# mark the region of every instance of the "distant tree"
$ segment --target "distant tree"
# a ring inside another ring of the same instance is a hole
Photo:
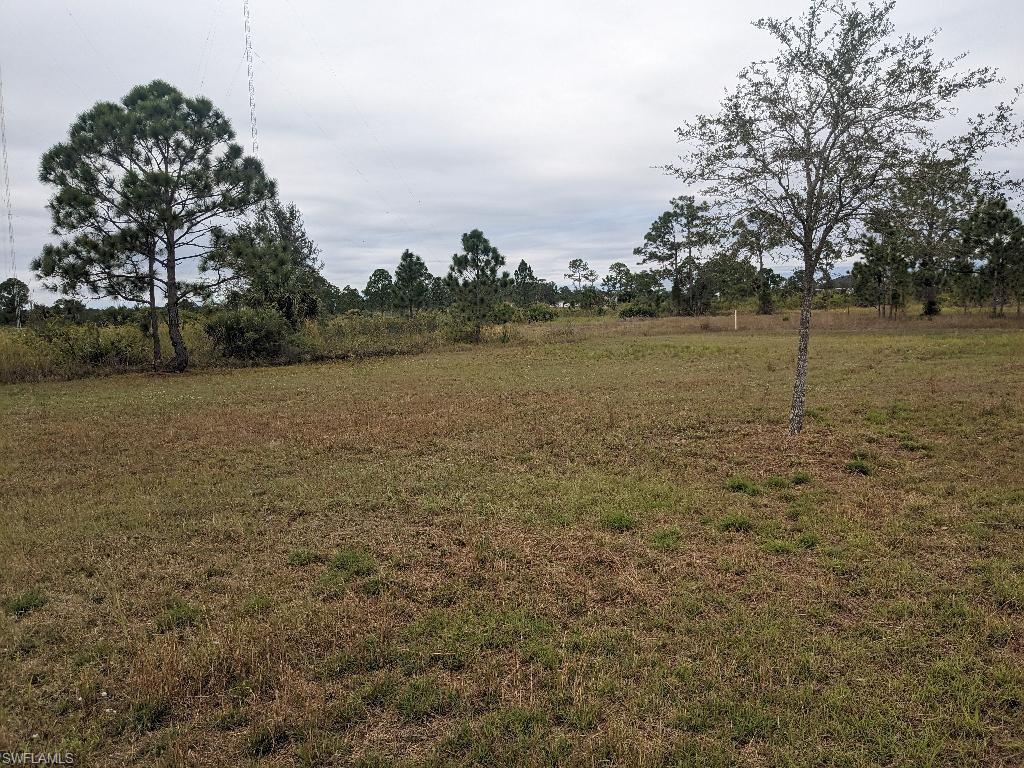
[[[657,264],[663,279],[670,280],[672,301],[677,314],[684,312],[684,306],[693,308],[697,285],[695,277],[699,272],[700,257],[703,249],[721,241],[722,233],[718,219],[711,212],[711,206],[705,202],[698,203],[693,196],[681,196],[671,200],[671,207],[654,221],[644,239],[644,244],[634,249],[634,255],[640,258],[640,264]]]
[[[580,291],[584,284],[593,284],[597,279],[598,275],[589,265],[586,261],[580,258],[571,259],[564,277],[572,282],[575,290]]]
[[[213,247],[202,263],[204,270],[214,270],[224,275],[229,304],[254,308],[272,308],[283,316],[292,327],[297,327],[303,320],[317,317],[326,307],[332,296],[332,287],[321,275],[322,263],[319,258],[319,249],[306,233],[300,212],[294,204],[283,205],[276,199],[261,205],[252,220],[241,223],[230,233],[220,229],[213,232]]]
[[[0,284],[0,321],[4,324],[21,324],[23,316],[27,310],[29,303],[30,292],[27,284],[15,277],[9,277]]]
[[[331,311],[335,314],[339,314],[354,310],[360,310],[363,306],[364,300],[360,292],[347,284],[338,292],[337,303]]]
[[[556,305],[559,301],[559,296],[558,287],[553,281],[539,280],[535,289],[536,293],[535,300],[538,302],[550,305]]]
[[[741,253],[728,248],[706,261],[699,269],[700,277],[707,285],[710,292],[724,301],[735,303],[758,293],[760,289],[760,283],[764,284],[764,292],[768,294],[770,300],[770,283],[764,269],[759,273],[748,258]]]
[[[453,300],[451,291],[445,277],[435,276],[429,280],[427,299],[427,305],[432,308],[437,309],[446,309],[451,305]]]
[[[964,226],[964,238],[971,258],[980,264],[979,275],[990,296],[993,316],[1002,315],[1007,301],[1011,296],[1017,276],[1024,270],[1024,224],[1009,207],[1005,197],[995,196],[982,200],[972,213]]]
[[[394,306],[395,296],[395,289],[391,274],[388,270],[379,267],[371,275],[363,292],[365,304],[372,311],[378,311],[383,314]]]
[[[415,310],[423,307],[426,302],[431,276],[422,258],[407,249],[403,253],[396,269],[394,286],[397,303],[399,307],[408,311],[410,317],[414,315]]]
[[[57,319],[73,323],[81,323],[85,322],[88,309],[84,303],[78,299],[68,298],[62,298],[56,300],[51,308],[51,316]]]
[[[905,307],[911,279],[909,262],[898,247],[892,240],[873,234],[863,238],[860,245],[861,257],[853,266],[852,271],[854,294],[861,304],[875,306],[880,317],[888,313],[889,317],[894,317],[897,310]]]
[[[505,263],[505,259],[478,228],[462,235],[462,252],[454,254],[447,278],[447,285],[454,299],[453,310],[469,327],[472,340],[477,343],[481,341],[483,324],[493,317],[502,291],[506,289],[510,281],[508,272],[497,272]]]
[[[772,221],[760,215],[756,211],[736,220],[732,228],[732,251],[756,262],[755,291],[758,301],[757,314],[768,315],[773,313],[772,284],[772,271],[766,268],[764,262],[765,256],[782,245],[782,236],[772,225]]]
[[[525,260],[521,260],[512,276],[512,295],[514,303],[521,307],[525,307],[537,301],[537,295],[538,281],[531,267]]]
[[[612,300],[617,303],[623,301],[623,297],[629,289],[632,281],[632,273],[627,265],[621,262],[614,262],[609,267],[608,273],[603,279],[601,283],[601,287]]]
[[[771,34],[779,44],[779,53],[769,60],[753,63],[739,73],[737,87],[725,96],[720,113],[699,117],[678,129],[679,139],[689,147],[670,172],[745,216],[756,212],[802,257],[804,280],[789,433],[799,434],[804,424],[808,350],[815,275],[827,260],[829,247],[846,238],[873,208],[884,207],[893,198],[896,185],[932,134],[932,125],[952,111],[952,102],[960,93],[991,84],[998,76],[986,67],[963,73],[954,71],[960,59],[939,59],[931,52],[935,34],[894,38],[891,1],[862,7],[847,0],[811,0],[809,8],[800,18],[761,18],[754,26]],[[979,151],[1012,122],[1012,106],[1000,105],[995,114],[972,123],[971,151]],[[962,154],[966,146],[954,147]]]
[[[179,272],[184,262],[199,260],[208,253],[212,231],[228,219],[246,214],[258,204],[273,197],[275,187],[256,158],[245,157],[226,116],[204,97],[190,98],[160,80],[133,89],[118,103],[100,102],[79,117],[71,127],[69,140],[50,149],[42,158],[40,179],[57,189],[49,204],[55,234],[63,239],[57,245],[48,245],[32,266],[48,286],[68,295],[83,291],[91,295],[151,305],[151,330],[156,330],[156,293],[163,293],[166,306],[166,321],[175,356],[170,367],[181,372],[189,363],[188,349],[181,332],[180,309],[188,299],[205,296],[221,285],[220,275],[211,280],[198,275],[184,281]],[[159,332],[153,332],[154,358],[159,359]]]

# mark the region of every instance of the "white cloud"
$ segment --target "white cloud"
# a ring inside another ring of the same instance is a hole
[[[484,3],[456,0],[333,3],[320,0],[251,0],[261,154],[285,198],[297,202],[323,251],[328,278],[361,287],[375,266],[393,267],[406,246],[424,255],[434,273],[443,273],[462,232],[479,226],[506,255],[512,267],[525,257],[543,277],[560,279],[568,259],[579,255],[601,270],[616,259],[632,263],[631,251],[670,197],[684,190],[652,167],[675,159],[674,127],[698,112],[712,111],[742,65],[770,53],[766,36],[748,25],[757,15],[795,15],[803,9],[804,0],[725,0],[714,4],[659,0],[560,0]],[[241,139],[248,139],[248,110],[240,1],[196,0],[167,4],[121,0],[8,2],[0,7],[0,54],[3,63],[18,249],[22,273],[47,240],[46,191],[36,180],[39,155],[64,136],[72,119],[97,100],[117,100],[133,85],[162,77],[189,93],[203,92],[230,115]],[[1024,10],[1017,0],[948,0],[937,10],[932,0],[901,0],[895,15],[900,31],[921,33],[941,24],[940,53],[949,56],[971,48],[970,65],[998,65],[1011,81],[1023,79],[1018,43]],[[1019,152],[996,158],[1024,175]],[[998,98],[994,94],[970,105],[973,111]]]

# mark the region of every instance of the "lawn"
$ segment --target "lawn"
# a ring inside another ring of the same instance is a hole
[[[695,321],[562,324],[514,335],[512,341],[362,362],[208,371],[178,376],[137,375],[0,387],[0,532],[4,554],[0,588],[0,749],[74,753],[78,765],[265,765],[1014,766],[1024,764],[1024,336],[1017,321],[989,328],[858,317],[846,326],[837,312],[812,340],[808,428],[799,439],[784,436],[795,338],[781,318],[731,331],[731,317],[702,331]]]

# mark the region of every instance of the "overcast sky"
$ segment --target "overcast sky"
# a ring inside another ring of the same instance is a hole
[[[463,232],[480,227],[513,266],[524,257],[540,277],[560,280],[570,258],[582,257],[601,272],[616,259],[633,265],[632,250],[670,197],[687,191],[653,167],[676,159],[674,127],[698,113],[712,111],[742,65],[772,52],[766,35],[749,26],[758,15],[798,15],[804,0],[585,0],[522,0],[494,3],[464,0],[419,0],[342,3],[319,0],[251,0],[260,155],[279,184],[281,198],[297,202],[322,253],[328,279],[361,288],[374,267],[394,267],[404,247],[421,254],[434,274],[443,274]],[[48,147],[64,139],[74,117],[99,100],[118,100],[134,85],[162,78],[189,94],[203,93],[226,112],[247,145],[249,131],[242,0],[156,2],[137,0],[0,0],[0,40],[19,275],[28,279],[27,265],[48,239],[47,190],[37,180],[38,158]],[[938,49],[945,57],[969,50],[968,64],[998,66],[1010,82],[969,106],[976,111],[1010,94],[1012,83],[1024,80],[1024,3],[1019,0],[899,0],[895,16],[899,31],[920,33],[942,26]],[[1024,175],[1020,151],[993,158],[993,163]],[[52,298],[37,289],[35,300]]]

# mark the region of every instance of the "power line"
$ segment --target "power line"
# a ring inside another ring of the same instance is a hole
[[[2,65],[0,65],[0,162],[2,166],[4,189],[4,198],[7,214],[9,259],[9,269],[10,277],[17,278],[17,265],[13,217],[13,208],[10,184],[6,130],[6,124],[3,91],[3,80]],[[16,307],[16,325],[20,328],[21,312],[20,301],[15,301]]]
[[[248,0],[243,0],[243,6],[245,37],[245,51],[247,66],[249,97],[252,152],[255,157],[259,156],[258,145],[258,135],[256,119],[255,102],[254,69],[252,50],[252,39],[251,24]]]

